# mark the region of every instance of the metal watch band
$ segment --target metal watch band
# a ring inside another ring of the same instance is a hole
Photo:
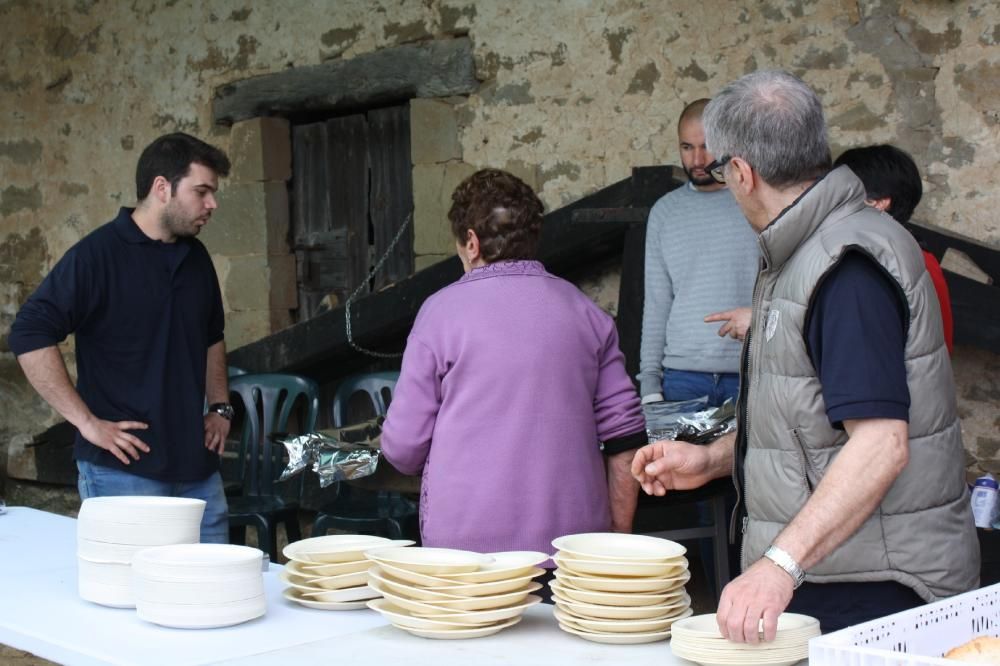
[[[216,413],[226,419],[231,421],[234,415],[234,409],[230,403],[214,403],[208,406],[208,411]]]
[[[770,560],[776,565],[782,569],[792,577],[793,581],[793,589],[798,588],[804,581],[805,577],[805,573],[795,560],[784,550],[772,544],[764,553],[764,557]]]

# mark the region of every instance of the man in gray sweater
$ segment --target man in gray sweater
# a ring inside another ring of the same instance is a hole
[[[700,99],[686,106],[678,121],[678,133],[681,162],[690,182],[662,197],[653,207],[648,218],[645,260],[645,295],[640,354],[640,390],[643,403],[687,400],[707,396],[711,407],[737,396],[740,343],[724,334],[745,328],[749,321],[730,320],[729,311],[750,305],[759,258],[756,236],[727,188],[713,179],[705,168],[714,158],[706,148],[701,116],[709,99]],[[726,321],[719,335],[714,321]]]

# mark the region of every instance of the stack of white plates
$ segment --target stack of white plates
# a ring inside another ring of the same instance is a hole
[[[539,596],[530,594],[541,588],[540,584],[531,580],[545,572],[536,566],[549,558],[545,553],[528,551],[503,552],[486,555],[467,551],[438,548],[381,548],[365,553],[375,564],[369,572],[369,584],[385,598],[370,601],[367,605],[381,614],[395,626],[417,636],[439,639],[461,639],[487,636],[518,623],[525,609],[541,601]]]
[[[185,544],[144,549],[135,555],[132,564],[132,583],[137,613],[141,619],[164,626],[179,628],[207,628],[228,626],[241,623],[264,615],[266,607],[261,568],[262,551],[244,546],[220,544]]]
[[[379,593],[368,586],[368,570],[371,564],[364,554],[366,549],[389,546],[405,547],[414,543],[410,540],[391,540],[376,536],[345,534],[310,538],[291,543],[283,549],[283,553],[289,560],[280,576],[288,586],[284,592],[285,598],[308,607],[323,610],[350,610],[364,607],[367,600],[378,597]]]
[[[821,634],[818,620],[808,616],[784,612],[778,619],[778,631],[774,641],[766,643],[762,642],[755,645],[734,643],[723,638],[719,632],[715,614],[695,616],[676,622],[672,629],[671,650],[675,656],[702,664],[724,665],[735,664],[754,666],[787,666],[808,658],[808,640]]]
[[[683,587],[690,578],[684,547],[674,542],[649,536],[613,533],[588,533],[560,537],[552,542],[558,552],[552,557],[557,566],[551,586],[556,607],[555,616],[564,631],[595,642],[621,644],[654,642],[668,638],[673,622],[691,615],[690,598]]]
[[[130,564],[135,553],[152,546],[199,543],[200,525],[206,502],[196,499],[150,496],[90,497],[82,502],[77,521],[78,566],[78,589],[82,599],[108,606],[130,608],[135,606],[130,583]]]

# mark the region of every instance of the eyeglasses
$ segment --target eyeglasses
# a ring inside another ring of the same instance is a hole
[[[708,165],[707,164],[706,170],[715,182],[719,184],[725,184],[724,166],[731,160],[732,156],[726,155],[719,159],[715,160]]]

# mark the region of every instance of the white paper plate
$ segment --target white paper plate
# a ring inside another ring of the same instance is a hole
[[[216,581],[164,581],[147,579],[139,575],[132,575],[132,588],[135,599],[157,603],[202,605],[207,604],[227,604],[255,598],[264,594],[263,580],[259,571],[255,576],[239,579]]]
[[[266,601],[264,595],[255,598],[227,604],[209,605],[184,605],[166,604],[137,600],[136,611],[139,618],[152,623],[173,628],[204,629],[230,626],[242,623],[263,616],[266,612]]]
[[[605,576],[669,577],[678,575],[686,569],[685,565],[674,563],[658,563],[600,560],[568,559],[557,555],[552,558],[554,563],[560,568],[574,574]]]
[[[321,577],[334,576],[365,571],[372,566],[372,562],[366,558],[362,558],[357,560],[339,563],[321,564],[308,564],[295,560],[290,560],[284,565],[287,569],[298,575],[310,577]]]
[[[366,601],[380,597],[380,593],[367,585],[362,586],[346,588],[335,590],[326,590],[315,592],[304,592],[300,590],[297,591],[298,596],[303,599],[324,602],[339,602]]]
[[[376,580],[370,580],[369,585],[377,590],[396,605],[412,611],[433,613],[435,608],[445,613],[451,612],[495,609],[520,604],[530,594],[540,589],[542,585],[538,583],[530,583],[519,590],[499,595],[492,595],[479,597],[461,598],[453,600],[440,601],[412,600],[387,589],[383,584]],[[424,607],[415,607],[404,605],[407,601],[418,604]]]
[[[287,570],[279,572],[279,579],[291,586],[305,593],[310,592],[334,591],[367,585],[370,575],[365,571],[330,577],[308,578],[299,576],[291,573]]]
[[[450,622],[415,616],[385,599],[375,599],[367,602],[367,607],[380,613],[396,626],[430,630],[455,629],[466,629],[470,628],[468,624]],[[480,624],[493,624],[493,622]]]
[[[128,545],[157,546],[176,544],[197,544],[200,539],[200,523],[191,523],[183,522],[168,524],[157,524],[151,523],[135,524],[111,522],[80,518],[77,522],[77,538],[104,543]]]
[[[661,641],[671,637],[670,630],[657,632],[641,633],[604,633],[584,631],[560,622],[558,627],[566,632],[580,637],[593,642],[608,644],[643,644]]]
[[[558,607],[553,611],[557,620],[584,631],[599,633],[654,633],[667,630],[677,620],[690,616],[693,612],[689,608],[674,616],[669,616],[656,619],[630,620],[593,620],[577,616],[562,610]]]
[[[446,622],[475,626],[480,626],[497,622],[521,615],[529,607],[542,602],[542,597],[535,595],[528,595],[522,603],[498,608],[479,611],[468,611],[453,613],[439,613],[429,614],[422,611],[408,611],[412,616]]]
[[[364,559],[364,550],[379,547],[412,545],[414,541],[404,540],[393,540],[377,536],[349,534],[338,534],[304,539],[286,545],[282,551],[286,558],[307,564],[328,564],[355,561]]]
[[[199,525],[207,502],[199,499],[156,496],[115,496],[89,498],[83,501],[78,516],[78,520],[133,524],[159,524],[177,522]]]
[[[485,554],[494,561],[481,565],[480,569],[473,572],[457,573],[442,573],[438,577],[454,581],[450,584],[460,584],[483,583],[524,576],[551,557],[547,554],[537,551],[504,551]]]
[[[94,562],[78,556],[77,561],[78,576],[83,579],[109,585],[128,587],[131,583],[132,570],[129,564],[101,562]]]
[[[78,581],[78,593],[81,598],[90,602],[105,606],[117,608],[134,608],[135,604],[131,586],[110,585],[80,577]]]
[[[562,536],[552,541],[553,547],[565,553],[572,559],[605,559],[613,561],[665,562],[682,557],[686,552],[686,548],[679,543],[665,539],[645,535],[618,533],[584,533]]]
[[[286,588],[281,595],[288,600],[306,607],[321,610],[352,610],[365,608],[367,602],[364,600],[345,602],[324,602],[312,600],[302,596],[298,591],[293,588]]]
[[[728,645],[736,645],[724,639],[719,631],[715,613],[693,616],[679,623],[674,631],[683,638],[692,637],[701,637],[723,641]],[[803,635],[810,637],[820,634],[819,621],[811,616],[793,613],[783,613],[778,617],[777,630],[778,637]]]
[[[370,582],[376,582],[380,589],[385,589],[401,596],[420,601],[449,601],[460,600],[464,597],[438,592],[433,589],[411,585],[395,580],[379,572],[379,567],[372,567],[368,574]]]
[[[600,592],[589,590],[583,590],[563,585],[557,580],[553,580],[548,583],[554,593],[575,602],[620,607],[626,606],[633,607],[656,605],[669,603],[687,596],[683,585],[669,592],[652,594],[633,592],[629,593]]]
[[[77,556],[95,562],[130,564],[135,553],[148,547],[144,545],[123,544],[99,542],[84,538],[77,538]]]
[[[617,578],[613,577],[582,576],[572,575],[556,569],[554,574],[559,583],[566,587],[603,592],[624,593],[636,592],[645,593],[665,593],[682,587],[690,578],[690,571],[685,571],[682,575],[668,578],[648,577]]]
[[[243,579],[261,575],[262,550],[239,545],[199,543],[163,546],[145,549],[136,553],[133,559],[132,566],[135,573],[146,578],[157,580],[197,581],[213,581]]]
[[[540,568],[530,568],[525,574],[515,577],[488,582],[463,585],[433,588],[435,591],[462,597],[469,597],[488,596],[507,593],[521,589],[533,579],[546,574],[545,570]]]
[[[397,567],[425,574],[434,575],[477,571],[485,565],[495,562],[493,557],[469,551],[441,548],[417,548],[390,547],[367,550],[364,554],[371,560],[380,564],[384,562]]]
[[[690,606],[691,599],[687,595],[678,599],[673,603],[647,606],[609,606],[594,604],[584,604],[571,601],[555,593],[556,605],[567,612],[579,617],[594,620],[637,620],[661,617],[685,610]]]
[[[508,620],[498,623],[482,627],[451,630],[436,630],[418,629],[410,627],[397,625],[397,627],[414,635],[425,638],[454,640],[461,639],[469,639],[483,637],[491,635],[520,622],[521,617],[515,617]]]

